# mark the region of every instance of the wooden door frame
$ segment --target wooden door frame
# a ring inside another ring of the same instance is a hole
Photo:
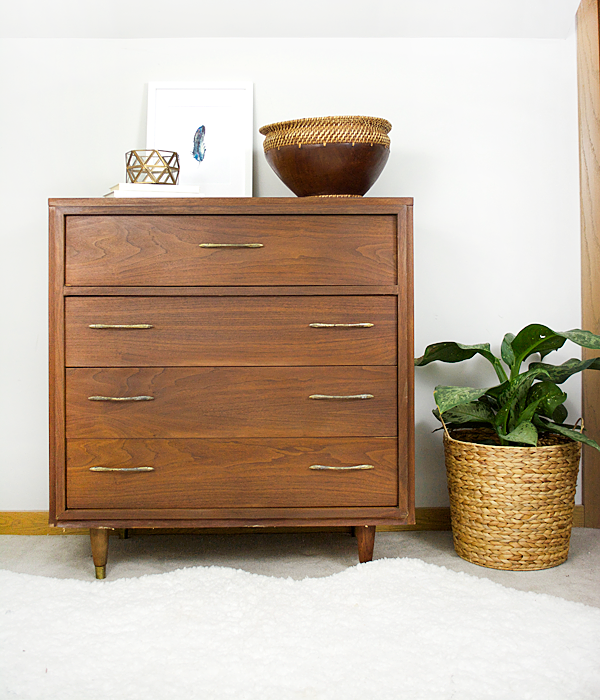
[[[577,13],[577,62],[579,118],[581,226],[582,328],[600,334],[600,25],[598,0],[582,0]],[[600,528],[600,451],[584,446],[582,464],[584,523],[586,527]],[[582,413],[586,430],[590,436],[597,440],[600,433],[600,372],[583,372],[582,377]],[[584,356],[597,356],[597,352],[584,351]]]

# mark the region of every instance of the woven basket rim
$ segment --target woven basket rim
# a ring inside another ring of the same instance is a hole
[[[278,131],[325,125],[362,123],[375,128],[380,128],[384,130],[386,134],[393,129],[390,122],[383,118],[357,115],[351,116],[336,116],[314,117],[303,118],[273,123],[263,126],[259,128],[259,133],[265,136],[271,133]]]
[[[580,445],[582,444],[572,438],[548,431],[546,434],[556,435],[560,442],[556,444],[548,445],[527,446],[515,445],[500,445],[481,443],[470,440],[461,440],[453,436],[451,433],[455,433],[461,430],[470,431],[478,430],[486,432],[486,428],[470,428],[458,429],[444,429],[444,438],[452,442],[468,445],[475,445],[486,448],[490,448],[496,450],[527,450],[531,451],[536,450],[550,450],[569,445]],[[487,429],[490,433],[495,434],[493,430]]]

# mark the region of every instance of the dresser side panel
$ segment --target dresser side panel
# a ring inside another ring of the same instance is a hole
[[[398,326],[398,381],[399,469],[399,487],[405,489],[405,501],[399,501],[406,504],[409,514],[408,524],[415,524],[415,481],[414,408],[414,283],[413,260],[413,206],[406,206],[401,209],[398,219],[398,259],[399,263]]]
[[[49,522],[55,525],[57,513],[65,509],[65,394],[64,367],[64,299],[63,295],[64,279],[64,213],[59,209],[52,206],[49,210],[49,481]]]

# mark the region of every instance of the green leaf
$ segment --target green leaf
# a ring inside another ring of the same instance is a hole
[[[434,361],[440,361],[450,363],[460,362],[471,358],[476,354],[480,353],[484,355],[491,353],[489,344],[484,344],[467,346],[454,342],[442,342],[428,345],[423,356],[415,359],[415,366],[423,366]]]
[[[561,336],[557,334],[557,335],[547,339],[538,346],[535,352],[539,353],[541,360],[550,353],[559,349],[564,345],[565,340]]]
[[[554,422],[558,424],[563,424],[567,417],[568,416],[568,412],[564,405],[559,405],[555,410],[551,417]]]
[[[487,389],[478,389],[466,387],[436,386],[434,392],[434,399],[438,409],[442,415],[447,411],[463,404],[467,404],[477,400],[481,396],[486,393]]]
[[[502,342],[501,349],[501,356],[504,362],[512,369],[515,361],[515,356],[514,351],[512,347],[512,343],[515,338],[514,334],[508,332],[504,337]]]
[[[479,399],[479,402],[483,403],[491,409],[495,413],[499,409],[499,405],[497,399],[490,395],[490,390]]]
[[[528,404],[527,397],[533,382],[540,377],[546,378],[546,370],[543,366],[526,371],[521,374],[497,387],[488,390],[488,394],[497,400],[499,407],[495,422],[498,433],[502,436],[509,433],[516,428],[520,421],[520,417]]]
[[[505,435],[509,432],[508,427],[511,408],[511,404],[504,404],[497,413],[494,420],[494,427],[499,436],[503,437]]]
[[[566,338],[580,346],[593,349],[600,349],[600,336],[580,329],[574,329],[562,332],[556,332],[546,326],[538,324],[531,324],[523,329],[512,342],[512,348],[516,358],[513,373],[518,372],[522,362],[534,353],[539,353],[542,359],[549,353],[558,349],[564,345]]]
[[[515,361],[512,366],[511,377],[513,377],[519,372],[522,362],[534,353],[540,353],[542,357],[550,352],[559,348],[564,344],[565,338],[556,333],[551,329],[545,326],[538,324],[532,324],[527,326],[519,332],[512,342],[512,347],[515,357]]]
[[[533,423],[529,421],[526,421],[521,423],[512,431],[502,437],[506,440],[511,442],[537,446],[538,432]]]
[[[579,360],[574,357],[559,365],[553,365],[545,363],[531,363],[529,367],[529,371],[540,368],[545,370],[548,380],[556,384],[560,384],[573,375],[586,369],[593,369],[600,370],[600,358],[591,358],[587,360]]]
[[[486,405],[477,401],[474,401],[466,404],[462,404],[446,410],[443,414],[444,421],[448,424],[479,423],[486,423],[493,424],[494,418],[494,412]],[[434,414],[439,419],[439,409],[435,409]]]
[[[596,335],[588,331],[577,329],[574,329],[560,333],[562,335],[578,345],[586,348],[595,349],[600,349],[600,335]]]
[[[539,411],[539,406],[542,400],[541,398],[527,404],[521,411],[518,416],[515,422],[515,427],[516,427],[523,422],[530,422],[535,414]]]
[[[481,355],[491,363],[500,381],[505,381],[507,378],[503,368],[499,359],[491,352],[489,343],[474,345],[465,345],[450,341],[446,342],[437,343],[427,346],[423,355],[413,361],[416,366],[424,366],[432,362],[437,361],[449,363],[457,363],[471,358],[477,354]]]
[[[490,388],[489,388],[485,395],[500,405],[501,403],[501,398],[506,390],[507,391],[509,385],[509,381],[507,380],[500,384]]]
[[[526,399],[518,402],[515,408],[515,413],[511,415],[510,427],[516,430],[521,424],[531,422],[536,414],[546,415],[552,417],[557,407],[563,403],[567,397],[556,385],[550,382],[541,382],[532,386],[527,395]]]
[[[545,365],[541,363],[532,363],[528,369],[515,377],[487,390],[487,395],[493,398],[500,404],[506,403],[510,396],[516,392],[522,384],[527,384],[529,389],[533,381],[541,377],[546,379],[548,373],[547,368],[555,367],[552,365]]]
[[[542,381],[532,386],[527,399],[531,406],[535,403],[538,412],[547,417],[552,418],[557,408],[564,403],[568,395],[560,389],[554,382]]]
[[[593,440],[582,433],[564,425],[559,425],[541,417],[536,417],[535,422],[539,429],[557,433],[565,436],[579,442],[583,443],[600,451],[600,445]]]

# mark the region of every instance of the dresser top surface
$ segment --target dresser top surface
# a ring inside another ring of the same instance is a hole
[[[291,215],[335,214],[340,215],[375,215],[396,214],[405,207],[412,207],[413,198],[324,198],[268,197],[238,198],[163,198],[52,198],[48,200],[49,208],[71,215],[122,215],[126,214],[137,215],[155,214],[160,215],[202,214],[207,215]]]

